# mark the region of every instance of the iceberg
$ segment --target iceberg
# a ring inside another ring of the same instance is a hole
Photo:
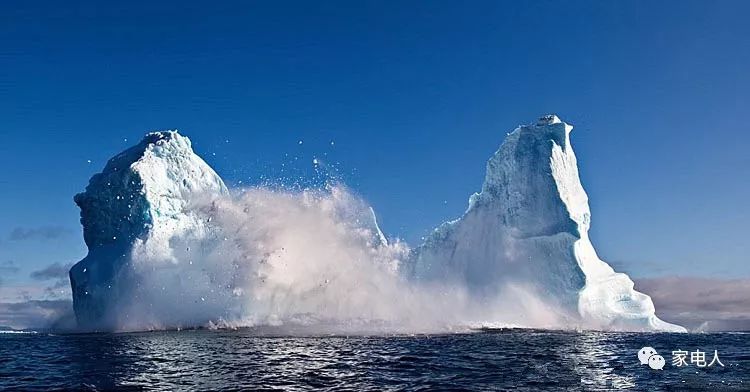
[[[148,133],[141,142],[109,160],[102,172],[92,177],[85,191],[76,195],[73,200],[80,207],[84,239],[89,251],[86,257],[71,268],[70,275],[75,315],[80,328],[91,330],[110,330],[121,324],[120,317],[128,317],[117,312],[126,303],[132,301],[138,280],[133,277],[133,263],[145,258],[175,259],[168,242],[176,236],[206,237],[208,228],[200,218],[184,211],[190,201],[204,194],[215,195],[228,194],[227,187],[213,169],[193,152],[190,140],[174,131]],[[149,254],[155,252],[167,252],[159,255]]]
[[[70,276],[75,314],[79,329],[87,331],[125,331],[201,327],[232,327],[304,323],[326,323],[337,327],[368,323],[372,320],[393,320],[412,313],[404,303],[395,310],[400,293],[406,292],[397,273],[398,260],[404,258],[408,251],[398,240],[391,244],[379,228],[372,208],[342,186],[291,192],[261,187],[238,189],[231,193],[217,173],[195,153],[188,138],[174,131],[150,133],[138,144],[109,160],[102,172],[93,176],[85,190],[73,198],[81,211],[81,219],[88,255],[70,269]]]
[[[100,174],[94,174],[85,190],[73,198],[80,209],[87,256],[70,269],[74,309],[79,329],[114,331],[193,327],[274,325],[302,323],[386,331],[442,331],[479,325],[515,325],[528,327],[652,331],[685,331],[680,327],[659,320],[650,297],[634,290],[634,284],[626,274],[618,273],[598,257],[588,236],[591,215],[569,136],[572,127],[552,114],[512,132],[488,163],[482,191],[473,195],[463,216],[436,229],[419,248],[411,249],[398,239],[389,241],[380,229],[373,208],[340,184],[295,192],[259,187],[229,191],[219,175],[193,151],[190,140],[176,131],[149,132],[141,142],[110,159]]]
[[[616,330],[685,332],[684,328],[660,320],[655,314],[653,302],[649,296],[634,290],[634,283],[626,274],[618,273],[598,256],[588,236],[591,219],[587,195],[580,181],[576,157],[569,138],[572,126],[563,122],[555,115],[545,115],[532,125],[520,126],[507,136],[504,142],[487,164],[485,179],[481,191],[472,195],[467,210],[459,219],[440,225],[413,253],[409,273],[418,281],[450,281],[465,285],[478,298],[493,298],[504,286],[513,285],[527,287],[545,303],[552,304],[581,328]]]

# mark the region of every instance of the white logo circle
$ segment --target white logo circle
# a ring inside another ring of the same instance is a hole
[[[650,356],[648,360],[648,364],[651,369],[657,370],[661,370],[664,368],[665,364],[666,363],[664,358],[660,355],[659,354],[655,354],[655,355]]]
[[[656,355],[657,353],[655,349],[647,346],[648,347],[644,347],[638,351],[638,360],[639,358],[641,365],[645,365],[649,363],[649,359],[652,355]]]

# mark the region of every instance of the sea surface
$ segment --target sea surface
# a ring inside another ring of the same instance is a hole
[[[740,333],[704,334],[666,334],[538,331],[532,330],[506,330],[437,335],[355,336],[278,336],[253,330],[221,331],[193,330],[115,334],[0,334],[0,390],[223,390],[346,390],[357,391],[422,390],[592,391],[605,390],[662,391],[750,391],[750,334]],[[724,365],[700,368],[694,364],[678,367],[672,365],[672,351],[706,351],[707,360],[712,360],[715,349]],[[666,359],[664,370],[654,370],[638,362],[637,351],[644,346],[651,346]]]

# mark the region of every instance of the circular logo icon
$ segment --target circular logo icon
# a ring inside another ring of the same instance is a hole
[[[638,360],[639,358],[641,364],[644,365],[648,364],[649,357],[658,353],[656,351],[654,348],[650,347],[646,346],[648,347],[644,347],[638,351]]]
[[[653,354],[655,355],[650,356],[648,360],[648,364],[651,369],[657,370],[661,370],[664,368],[665,364],[665,360],[662,356],[658,354]]]

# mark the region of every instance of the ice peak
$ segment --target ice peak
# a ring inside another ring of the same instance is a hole
[[[599,258],[588,236],[591,218],[587,195],[580,181],[577,160],[568,136],[573,126],[562,122],[554,113],[540,117],[534,125],[522,125],[508,135],[496,153],[488,160],[485,179],[481,192],[471,195],[468,209],[461,218],[441,225],[414,254],[413,273],[416,279],[442,281],[453,279],[466,285],[474,293],[485,296],[502,296],[509,287],[533,287],[540,301],[559,311],[563,325],[570,325],[568,320],[576,320],[588,328],[608,329],[685,332],[684,328],[664,322],[657,317],[650,297],[634,290],[632,280],[625,274],[617,273],[604,261]],[[534,320],[526,319],[525,323],[534,324]]]
[[[146,133],[142,139],[141,143],[156,143],[162,140],[166,141],[170,141],[176,139],[185,139],[189,140],[186,136],[182,135],[179,130],[175,129],[174,130],[168,129],[166,130],[156,130]]]
[[[184,212],[187,204],[200,195],[225,195],[229,192],[222,180],[209,165],[193,152],[190,140],[176,131],[150,132],[136,145],[122,152],[109,160],[102,172],[92,176],[85,190],[75,196],[74,201],[80,207],[84,238],[89,250],[88,255],[73,267],[70,274],[73,291],[74,307],[79,324],[86,327],[105,327],[114,321],[115,315],[105,314],[117,297],[119,274],[129,271],[129,255],[141,248],[152,249],[171,249],[166,244],[172,238],[193,230],[203,230],[198,219]],[[128,294],[123,285],[122,294]]]
[[[546,114],[548,115],[541,116],[537,121],[536,125],[539,126],[549,125],[561,123],[562,122],[559,117],[554,114]]]
[[[138,146],[146,150],[151,145],[162,146],[166,144],[174,144],[177,148],[190,150],[192,154],[192,145],[189,138],[180,134],[178,130],[165,130],[163,131],[156,131],[147,133],[141,141]]]
[[[162,131],[155,131],[147,133],[142,140],[142,142],[151,143],[155,143],[161,140],[165,140],[169,141],[170,140],[179,137],[185,137],[180,135],[178,130],[164,130]]]

